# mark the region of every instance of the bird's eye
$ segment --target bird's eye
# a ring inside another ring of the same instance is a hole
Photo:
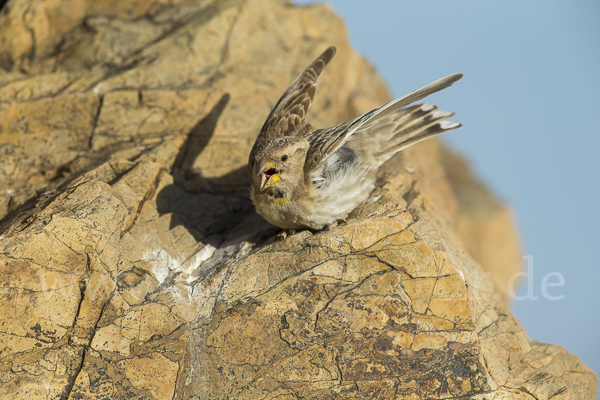
[[[282,162],[286,162],[288,160],[288,156],[287,155],[283,155],[281,158],[281,159]]]

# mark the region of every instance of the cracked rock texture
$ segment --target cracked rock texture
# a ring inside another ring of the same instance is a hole
[[[509,211],[473,179],[462,161],[431,139],[398,155],[382,168],[377,189],[345,224],[323,233],[302,232],[275,243],[276,230],[255,214],[247,196],[246,157],[268,111],[294,76],[328,45],[338,46],[338,54],[321,79],[311,121],[316,126],[332,125],[385,103],[389,98],[384,83],[348,43],[343,22],[326,6],[297,7],[277,0],[100,0],[9,0],[0,16],[0,398],[13,399],[528,399],[594,399],[598,378],[575,357],[558,346],[532,342],[506,307],[508,278],[520,269],[520,251]],[[407,92],[429,82],[407,82]]]

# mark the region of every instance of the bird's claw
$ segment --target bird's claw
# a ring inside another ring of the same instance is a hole
[[[340,225],[346,225],[347,223],[345,219],[341,218],[336,220],[330,224],[325,228],[326,231],[330,231],[334,228]]]
[[[297,233],[295,232],[297,231],[293,230],[284,229],[283,231],[278,234],[275,240],[277,242],[285,240],[288,236],[291,236]]]

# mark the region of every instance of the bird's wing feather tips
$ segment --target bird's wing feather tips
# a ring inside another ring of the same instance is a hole
[[[307,161],[305,165],[305,171],[310,171],[315,169],[337,150],[344,145],[351,135],[366,125],[373,126],[412,103],[420,100],[432,94],[448,87],[463,77],[463,73],[456,73],[438,80],[426,86],[407,95],[397,99],[377,109],[372,110],[354,119],[331,128],[316,131],[311,133],[308,138],[311,145],[307,157]],[[433,111],[434,119],[450,117],[449,113],[442,111]],[[425,104],[421,106],[422,111],[431,111],[435,109],[435,106]],[[444,131],[443,127],[441,132],[429,133],[428,137]],[[417,143],[411,139],[410,143]],[[444,130],[455,129],[454,127]]]
[[[456,121],[443,121],[439,124],[441,129],[445,131],[455,129],[461,126],[461,123]]]
[[[431,111],[426,114],[412,121],[406,126],[397,126],[395,133],[380,150],[373,155],[377,158],[381,158],[382,162],[386,160],[398,152],[426,139],[457,128],[463,125],[459,122],[445,120],[455,115],[453,113],[442,111]]]
[[[408,105],[414,102],[421,100],[430,95],[448,87],[463,77],[463,73],[456,73],[440,79],[426,86],[400,98],[394,100],[378,109],[370,118],[383,118]]]
[[[336,49],[332,46],[325,51],[310,64],[289,86],[270,113],[265,122],[261,131],[260,135],[265,137],[260,139],[268,140],[277,137],[295,134],[300,126],[305,122],[306,116],[314,98],[316,92],[317,82],[320,75],[336,53]]]

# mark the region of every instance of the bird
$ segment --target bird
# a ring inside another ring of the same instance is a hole
[[[459,128],[461,123],[448,120],[454,113],[438,110],[437,106],[426,103],[409,106],[431,94],[446,88],[462,78],[462,72],[449,75],[413,92],[350,120],[328,128],[316,129],[307,122],[306,117],[316,92],[318,78],[335,55],[336,48],[331,46],[306,67],[288,87],[268,115],[249,154],[248,166],[251,178],[250,198],[257,212],[270,223],[291,233],[306,229],[317,231],[332,227],[345,220],[350,212],[366,201],[375,187],[376,173],[379,167],[396,153],[416,143],[444,132]]]

